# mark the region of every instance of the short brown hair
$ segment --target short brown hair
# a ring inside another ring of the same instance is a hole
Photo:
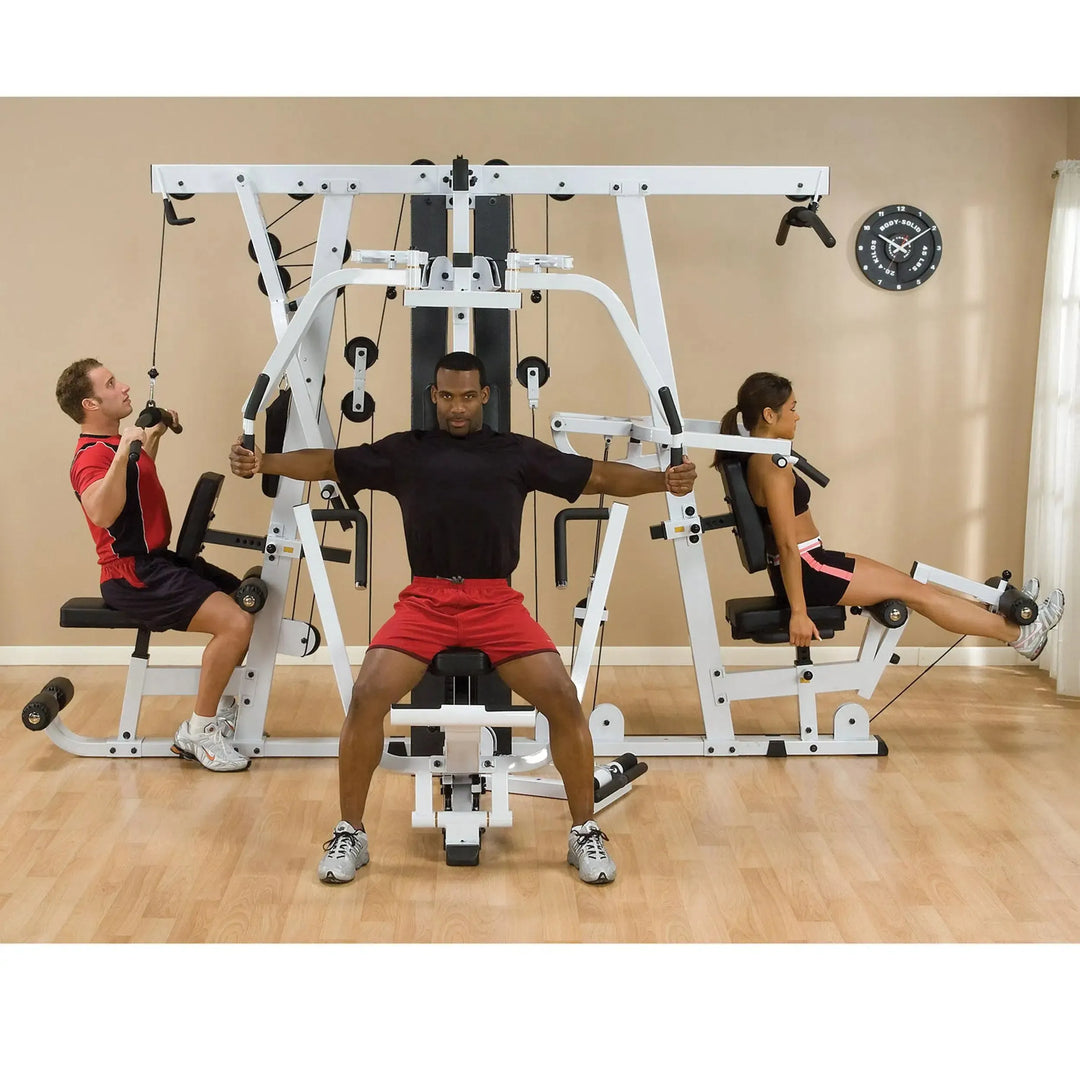
[[[94,396],[89,374],[95,368],[102,366],[99,360],[91,358],[83,358],[69,365],[59,376],[56,386],[56,398],[62,410],[77,423],[82,423],[85,418],[82,402],[84,398]]]

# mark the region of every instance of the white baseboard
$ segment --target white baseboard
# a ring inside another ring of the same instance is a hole
[[[127,666],[131,656],[131,646],[0,646],[0,666]],[[611,666],[693,666],[690,647],[609,647],[603,650],[602,663]],[[1022,657],[1009,646],[971,646],[954,648],[941,662],[942,666],[1010,666],[1020,663]],[[780,667],[791,662],[789,646],[726,646],[721,650],[723,664],[732,667]],[[155,646],[151,652],[153,663],[165,666],[196,666],[201,662],[202,646]],[[899,647],[900,665],[924,667],[936,661],[947,651],[945,647]],[[854,660],[858,654],[858,646],[821,646],[813,648],[812,657],[819,663]],[[329,666],[331,662],[328,649],[320,649],[309,659],[280,655],[276,662],[282,666],[305,665]],[[350,665],[358,666],[363,659],[367,646],[347,646]],[[561,645],[558,650],[565,663],[571,663],[571,647]],[[593,664],[598,659],[594,650]]]

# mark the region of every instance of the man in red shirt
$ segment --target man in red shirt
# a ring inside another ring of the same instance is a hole
[[[222,697],[229,679],[247,651],[254,619],[236,604],[230,595],[241,582],[233,575],[200,559],[184,560],[168,549],[172,524],[165,495],[157,475],[155,461],[165,422],[145,430],[133,425],[120,434],[120,421],[133,413],[128,387],[94,358],[73,362],[59,377],[55,394],[62,410],[81,426],[69,477],[96,544],[101,572],[101,595],[109,606],[130,615],[153,632],[169,629],[207,633],[212,637],[204,650],[194,712],[177,730],[172,750],[182,757],[195,760],[211,771],[239,771],[251,763],[228,742],[235,728],[236,699]],[[143,443],[136,462],[128,460],[133,440]]]

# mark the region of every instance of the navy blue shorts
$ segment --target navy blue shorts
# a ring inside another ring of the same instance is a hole
[[[198,557],[193,560],[183,560],[170,550],[135,557],[135,573],[145,587],[138,588],[121,578],[104,581],[100,587],[102,597],[108,606],[133,617],[150,631],[185,630],[207,598],[217,591],[231,593],[240,585],[240,578]]]

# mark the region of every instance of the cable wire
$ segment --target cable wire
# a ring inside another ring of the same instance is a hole
[[[870,723],[917,682],[950,652],[963,641],[967,635],[962,635],[958,640],[943,653],[897,694],[870,718]]]

